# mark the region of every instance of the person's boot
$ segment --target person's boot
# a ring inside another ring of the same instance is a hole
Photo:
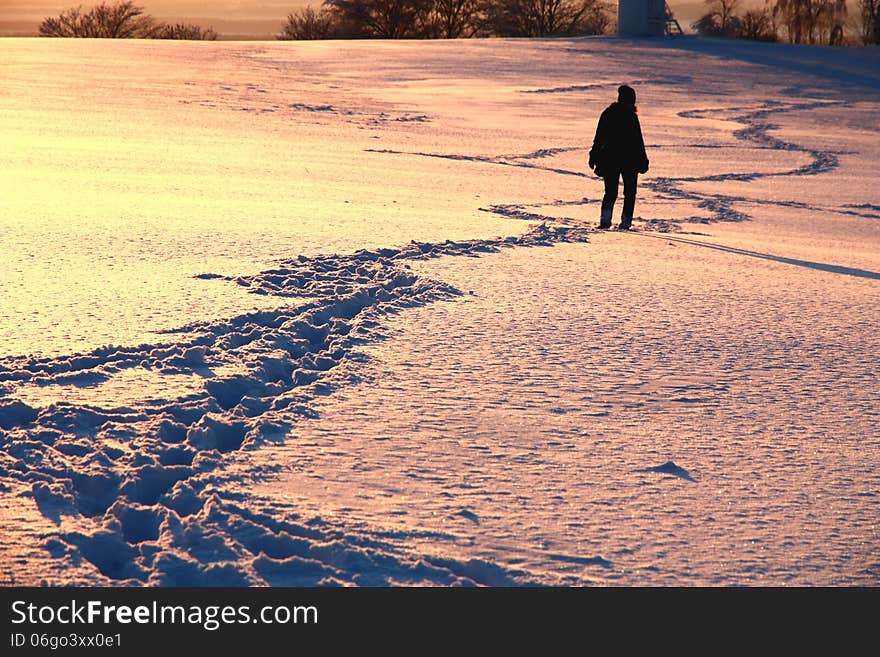
[[[620,223],[618,228],[621,230],[629,230],[632,225],[632,217],[623,216]]]
[[[612,224],[612,208],[602,208],[600,222],[598,227],[601,229],[610,229]]]

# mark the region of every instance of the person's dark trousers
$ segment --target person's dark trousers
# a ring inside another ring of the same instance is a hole
[[[626,172],[614,172],[604,176],[605,193],[602,202],[600,228],[610,228],[612,219],[613,207],[617,198],[620,178],[623,177],[623,185],[624,197],[620,228],[627,228],[631,227],[634,211],[638,172],[624,171]]]

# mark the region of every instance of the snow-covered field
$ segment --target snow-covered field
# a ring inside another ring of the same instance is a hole
[[[0,39],[0,583],[9,584],[202,585],[428,584],[699,585],[880,585],[880,191],[880,52],[682,39],[607,38],[430,42],[216,43]],[[636,88],[651,170],[641,181],[633,233],[595,231],[602,184],[585,167],[596,119],[624,81]]]

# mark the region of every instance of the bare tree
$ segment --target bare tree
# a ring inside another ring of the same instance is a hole
[[[351,25],[357,37],[359,31],[364,36],[370,36],[382,38],[403,38],[420,36],[417,27],[423,20],[432,0],[325,0],[324,5],[338,23]]]
[[[847,13],[846,0],[777,0],[772,13],[785,29],[789,42],[794,43],[824,43],[837,44],[842,43],[844,22]]]
[[[500,36],[533,37],[598,33],[605,30],[610,23],[610,14],[606,5],[599,0],[484,0],[484,11],[489,31]]]
[[[150,38],[176,40],[216,40],[218,35],[212,28],[203,28],[197,25],[191,24],[179,24],[164,24],[159,26],[150,36]]]
[[[722,34],[721,28],[717,16],[708,12],[702,16],[697,20],[692,22],[691,26],[700,36],[721,36]]]
[[[476,35],[480,28],[481,4],[480,0],[433,0],[428,7],[424,17],[421,32],[422,36],[447,39],[469,37]]]
[[[740,19],[735,15],[735,11],[739,7],[741,0],[703,0],[708,11],[691,25],[698,33],[704,36],[735,36],[740,27]]]
[[[736,11],[741,3],[741,0],[704,0],[704,4],[709,10],[709,14],[716,16],[719,27],[722,34],[731,34],[733,31],[733,24]]]
[[[600,0],[588,0],[584,2],[585,10],[581,16],[576,34],[591,35],[607,34],[613,26],[614,15],[610,6]]]
[[[880,45],[880,0],[859,0],[860,20],[860,37],[864,45]]]
[[[114,38],[143,38],[151,36],[157,27],[153,18],[144,14],[144,9],[129,1],[112,4],[103,3],[86,12],[80,7],[67,10],[55,18],[47,18],[39,25],[39,35],[49,37]]]
[[[327,9],[323,8],[316,10],[309,5],[288,15],[286,23],[276,38],[280,40],[304,40],[327,39],[335,34],[336,28],[333,15]]]
[[[742,16],[738,18],[738,24],[735,34],[738,38],[760,41],[776,41],[776,35],[772,20],[770,13],[767,9],[754,9],[745,12]]]
[[[776,4],[773,9],[774,15],[778,17],[787,34],[789,42],[796,43],[802,43],[806,42],[812,13],[809,6],[808,2],[801,0],[777,0]]]
[[[85,30],[83,23],[83,16],[80,8],[65,10],[57,17],[44,19],[39,26],[38,30],[40,36],[51,37],[69,37],[82,36]]]

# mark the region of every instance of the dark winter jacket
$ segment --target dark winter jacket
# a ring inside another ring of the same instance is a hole
[[[644,173],[648,171],[649,162],[646,153],[638,116],[633,105],[616,102],[606,108],[602,113],[598,123],[592,148],[590,152],[589,163],[591,168],[595,167],[596,174],[602,176],[616,172],[635,172]]]

